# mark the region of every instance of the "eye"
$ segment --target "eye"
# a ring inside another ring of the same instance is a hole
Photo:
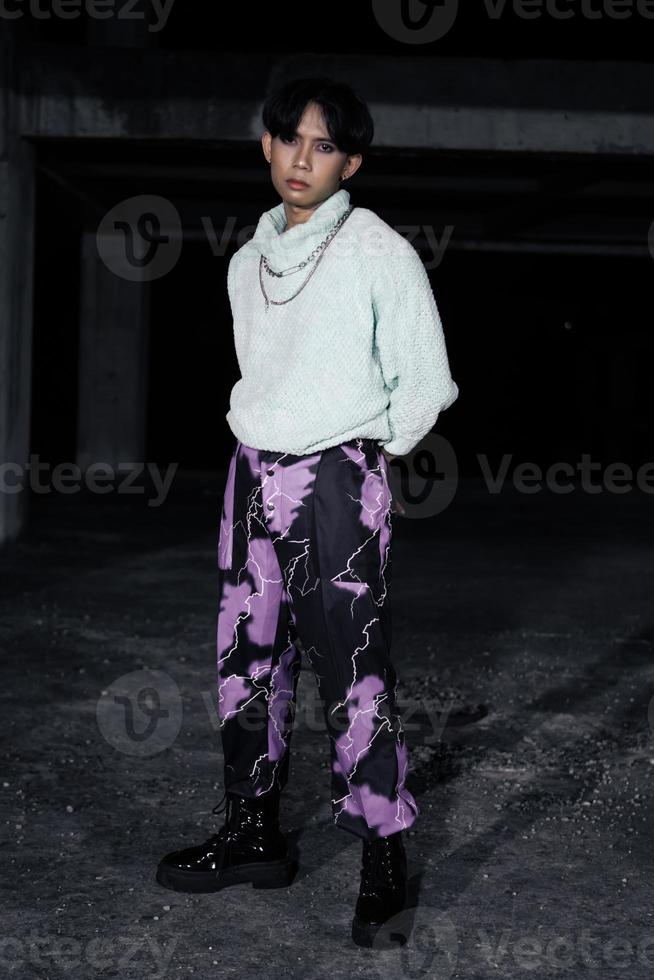
[[[327,143],[318,144],[318,146],[326,150],[326,152],[330,153],[334,152],[334,148],[331,144]],[[279,139],[284,143],[292,143],[295,138],[293,137],[287,137],[280,134]]]

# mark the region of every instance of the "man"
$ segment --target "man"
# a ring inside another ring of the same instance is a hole
[[[368,946],[407,903],[407,871],[403,835],[421,813],[405,782],[409,761],[395,695],[397,679],[391,658],[390,598],[392,517],[389,462],[417,445],[459,393],[451,377],[439,315],[425,270],[415,249],[372,210],[352,206],[343,182],[357,173],[375,130],[367,107],[348,86],[322,77],[287,82],[264,106],[262,148],[281,204],[263,213],[252,238],[231,257],[227,279],[240,377],[232,390],[227,420],[234,437],[219,531],[218,704],[224,753],[226,825],[206,843],[166,855],[156,875],[162,885],[186,891],[212,891],[249,880],[258,888],[289,885],[297,868],[278,824],[279,798],[287,780],[295,696],[302,656],[294,640],[299,639],[316,675],[330,741],[333,823],[363,840],[360,890],[352,926],[354,941]],[[252,726],[254,709],[263,711],[264,725]]]

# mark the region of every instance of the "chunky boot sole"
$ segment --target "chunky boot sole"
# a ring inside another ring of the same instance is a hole
[[[357,945],[369,948],[384,949],[392,949],[407,944],[410,928],[410,918],[408,909],[404,909],[383,923],[370,923],[359,918],[355,915],[352,922],[352,939]]]
[[[268,862],[254,862],[227,867],[218,873],[214,872],[193,872],[168,866],[162,862],[158,867],[156,875],[157,882],[164,887],[177,891],[195,893],[203,893],[216,892],[235,884],[252,883],[254,888],[272,888],[285,887],[290,885],[298,869],[298,862],[291,858]]]

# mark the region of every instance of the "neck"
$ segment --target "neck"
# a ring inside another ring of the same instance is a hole
[[[295,201],[288,209],[284,200],[261,215],[251,242],[252,247],[266,257],[273,269],[277,271],[288,268],[306,259],[314,247],[318,246],[350,206],[350,194],[344,187],[308,209],[298,208]],[[292,228],[285,223],[290,220]]]
[[[319,201],[309,208],[303,208],[291,203],[284,201],[284,208],[286,220],[286,225],[284,231],[287,231],[296,225],[302,224],[307,221],[318,207],[329,197],[339,190],[338,186],[333,189]]]

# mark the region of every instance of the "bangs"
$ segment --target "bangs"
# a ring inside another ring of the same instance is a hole
[[[272,136],[294,137],[308,103],[315,103],[321,110],[329,138],[341,152],[348,154],[363,154],[372,142],[374,134],[374,124],[368,107],[347,84],[338,82],[326,76],[314,76],[288,81],[266,99],[262,111],[262,122]]]

